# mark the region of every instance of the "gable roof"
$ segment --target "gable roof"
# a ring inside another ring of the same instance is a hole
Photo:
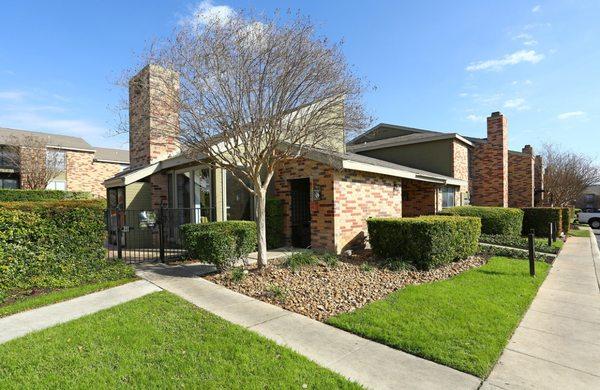
[[[127,150],[109,148],[97,147],[94,148],[96,152],[94,158],[94,160],[101,162],[116,163],[125,164],[129,164],[130,161],[129,156],[129,151]]]
[[[19,142],[23,142],[27,140],[27,137],[35,137],[45,141],[47,147],[54,147],[73,150],[94,152],[94,148],[82,138],[73,136],[55,134],[24,130],[0,127],[0,144],[6,144],[14,141]]]
[[[369,142],[418,133],[421,134],[444,134],[444,132],[435,131],[390,124],[388,123],[380,123],[351,140],[347,144],[353,145],[361,143]]]
[[[394,137],[381,139],[347,146],[348,150],[357,152],[361,151],[391,147],[396,146],[430,142],[447,139],[456,139],[469,146],[473,146],[472,142],[466,138],[456,133],[443,133],[433,132],[431,133],[415,133]]]

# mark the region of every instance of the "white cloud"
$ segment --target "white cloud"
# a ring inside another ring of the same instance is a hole
[[[523,33],[516,35],[513,39],[517,40],[521,40],[524,45],[529,46],[537,45],[538,41],[534,39],[532,35],[527,33]]]
[[[235,11],[230,7],[226,5],[214,5],[211,0],[204,0],[196,5],[193,9],[191,15],[181,18],[179,22],[181,24],[189,24],[195,27],[200,27],[212,21],[216,20],[220,22],[225,22],[235,14]]]
[[[14,90],[6,90],[4,91],[0,91],[0,98],[1,100],[20,101],[27,95],[24,91]]]
[[[521,98],[517,98],[513,99],[510,99],[505,101],[504,106],[505,108],[514,109],[521,111],[530,109],[530,107],[526,104],[525,99]]]
[[[464,92],[460,93],[459,92],[459,97],[464,97],[462,98],[467,97],[470,95],[468,93]]]
[[[531,11],[534,13],[536,13],[540,11],[541,9],[541,5],[537,4],[539,5],[535,5],[532,9]]]
[[[470,115],[467,115],[466,119],[473,122],[482,122],[486,119],[482,116],[481,116],[473,114],[468,114]]]
[[[586,114],[585,112],[581,111],[571,111],[573,112],[568,112],[562,113],[557,116],[557,118],[561,120],[565,120],[573,118],[580,118],[585,116]]]
[[[501,71],[505,66],[520,64],[518,63],[526,62],[534,64],[540,62],[544,57],[544,55],[533,50],[522,50],[506,55],[501,58],[472,63],[465,69],[470,72],[485,70]]]

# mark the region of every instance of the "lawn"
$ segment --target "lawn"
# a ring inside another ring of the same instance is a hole
[[[0,318],[23,311],[48,305],[81,296],[94,292],[117,286],[126,283],[136,280],[136,278],[125,278],[123,279],[106,281],[82,285],[80,286],[53,291],[43,294],[25,297],[23,297],[13,302],[5,304],[0,304]]]
[[[481,234],[479,242],[504,246],[522,249],[528,249],[528,238],[524,236],[489,235]],[[558,239],[549,246],[547,238],[539,238],[535,238],[535,250],[539,252],[550,253],[557,254],[562,247],[564,243],[562,240]]]
[[[536,262],[537,277],[529,277],[527,261],[498,257],[493,257],[485,266],[467,271],[451,279],[432,283],[406,287],[391,294],[385,299],[371,303],[358,310],[333,317],[328,320],[330,324],[370,339],[483,378],[487,376],[531,302],[551,266],[542,262]]]
[[[590,237],[590,231],[586,229],[583,229],[579,230],[570,230],[569,232],[569,236],[578,237]]]
[[[153,388],[299,388],[359,388],[359,386],[297,354],[241,327],[232,324],[204,311],[169,293],[158,292],[92,315],[17,339],[0,346],[0,388],[113,388],[118,387]]]

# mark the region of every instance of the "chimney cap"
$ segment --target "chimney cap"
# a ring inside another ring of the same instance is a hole
[[[497,112],[492,112],[491,117],[497,117],[502,115],[500,111],[495,111]]]

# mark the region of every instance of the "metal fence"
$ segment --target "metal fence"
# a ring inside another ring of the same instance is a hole
[[[185,258],[186,254],[180,229],[181,225],[189,223],[201,223],[214,220],[214,210],[206,208],[168,208],[164,208],[142,210],[138,209],[106,209],[107,243],[108,257],[112,259],[121,259],[129,263],[136,263]]]

